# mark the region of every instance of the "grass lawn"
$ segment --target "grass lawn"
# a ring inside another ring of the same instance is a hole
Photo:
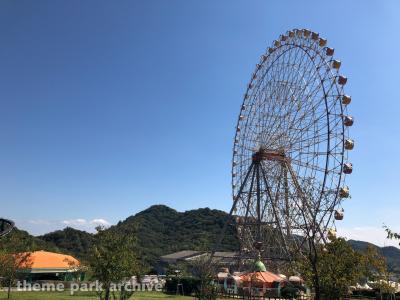
[[[94,292],[81,292],[74,294],[72,297],[69,292],[11,292],[11,299],[20,300],[70,300],[97,300],[99,299]],[[167,295],[162,293],[154,292],[137,292],[130,298],[133,300],[161,300],[165,299],[172,300],[194,300],[194,297],[187,297],[171,295]],[[8,293],[0,292],[0,300],[6,299]]]

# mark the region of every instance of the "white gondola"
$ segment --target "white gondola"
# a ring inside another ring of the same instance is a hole
[[[239,120],[243,120],[244,118],[243,114],[242,116],[241,114],[239,117]]]
[[[345,163],[343,166],[343,173],[347,174],[351,174],[353,170],[353,166],[352,163]]]
[[[354,140],[350,139],[346,139],[344,143],[344,146],[346,150],[353,150],[354,146]]]
[[[320,38],[319,41],[319,46],[322,47],[326,46],[327,42],[327,40],[322,38]]]
[[[315,41],[319,39],[319,34],[315,32],[312,32],[311,34],[311,38]]]
[[[335,221],[336,220],[343,220],[344,216],[344,211],[342,210],[336,210],[334,214]]]
[[[343,121],[344,125],[349,127],[353,125],[354,121],[353,117],[349,116],[344,116]]]
[[[336,230],[332,228],[330,230],[329,228],[327,235],[330,240],[332,240],[336,238]]]
[[[343,95],[342,98],[342,104],[347,105],[351,103],[351,97],[347,95]]]
[[[332,66],[333,68],[338,70],[339,69],[341,65],[341,61],[337,60],[333,60],[332,62]]]
[[[345,186],[341,188],[340,187],[339,196],[342,198],[348,198],[350,195],[349,187]]]
[[[347,77],[340,75],[338,79],[338,83],[341,85],[345,85],[347,82]]]
[[[332,48],[328,48],[330,47],[326,48],[326,55],[329,56],[333,56],[334,52],[334,49]]]

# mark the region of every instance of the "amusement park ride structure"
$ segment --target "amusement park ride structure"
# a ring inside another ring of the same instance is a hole
[[[345,183],[345,175],[352,173],[353,167],[347,159],[347,151],[354,149],[354,141],[349,138],[348,130],[353,124],[353,118],[346,113],[352,98],[343,92],[347,78],[339,73],[341,62],[333,58],[334,49],[327,46],[327,41],[316,33],[306,29],[294,29],[279,37],[260,59],[248,85],[239,114],[233,148],[232,177],[233,204],[229,214],[237,219],[235,223],[240,244],[240,259],[257,258],[260,254],[264,261],[291,261],[298,255],[304,252],[310,240],[317,243],[325,243],[336,234],[335,221],[343,219],[342,201],[349,196],[349,190]],[[218,251],[229,222],[227,222],[215,247]]]
[[[1,218],[0,219],[0,237],[2,237],[6,235],[11,232],[14,227],[14,223],[13,221]]]

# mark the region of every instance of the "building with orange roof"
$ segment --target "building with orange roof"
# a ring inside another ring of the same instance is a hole
[[[243,283],[247,286],[266,288],[271,288],[275,287],[281,282],[285,279],[271,272],[265,271],[256,271],[258,272],[253,272],[245,274],[241,276],[240,277]]]
[[[252,297],[279,297],[281,288],[286,285],[286,281],[280,276],[271,272],[267,271],[265,266],[263,262],[259,258],[254,264],[252,272],[247,272],[239,276],[239,281],[246,295]]]
[[[28,279],[33,280],[64,280],[68,281],[74,278],[82,277],[81,263],[77,259],[72,256],[58,253],[43,251],[35,251],[30,254],[29,259],[23,267],[24,271],[25,272],[29,273]]]

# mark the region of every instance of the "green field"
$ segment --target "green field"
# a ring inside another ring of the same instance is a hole
[[[99,299],[94,292],[83,292],[77,293],[71,296],[69,292],[11,292],[11,299],[20,300],[69,300],[95,300]],[[162,293],[154,292],[136,292],[130,299],[137,300],[161,300],[165,299],[172,300],[194,300],[194,297],[185,297],[181,296],[167,295]],[[7,299],[7,294],[4,292],[0,292],[0,299]]]

